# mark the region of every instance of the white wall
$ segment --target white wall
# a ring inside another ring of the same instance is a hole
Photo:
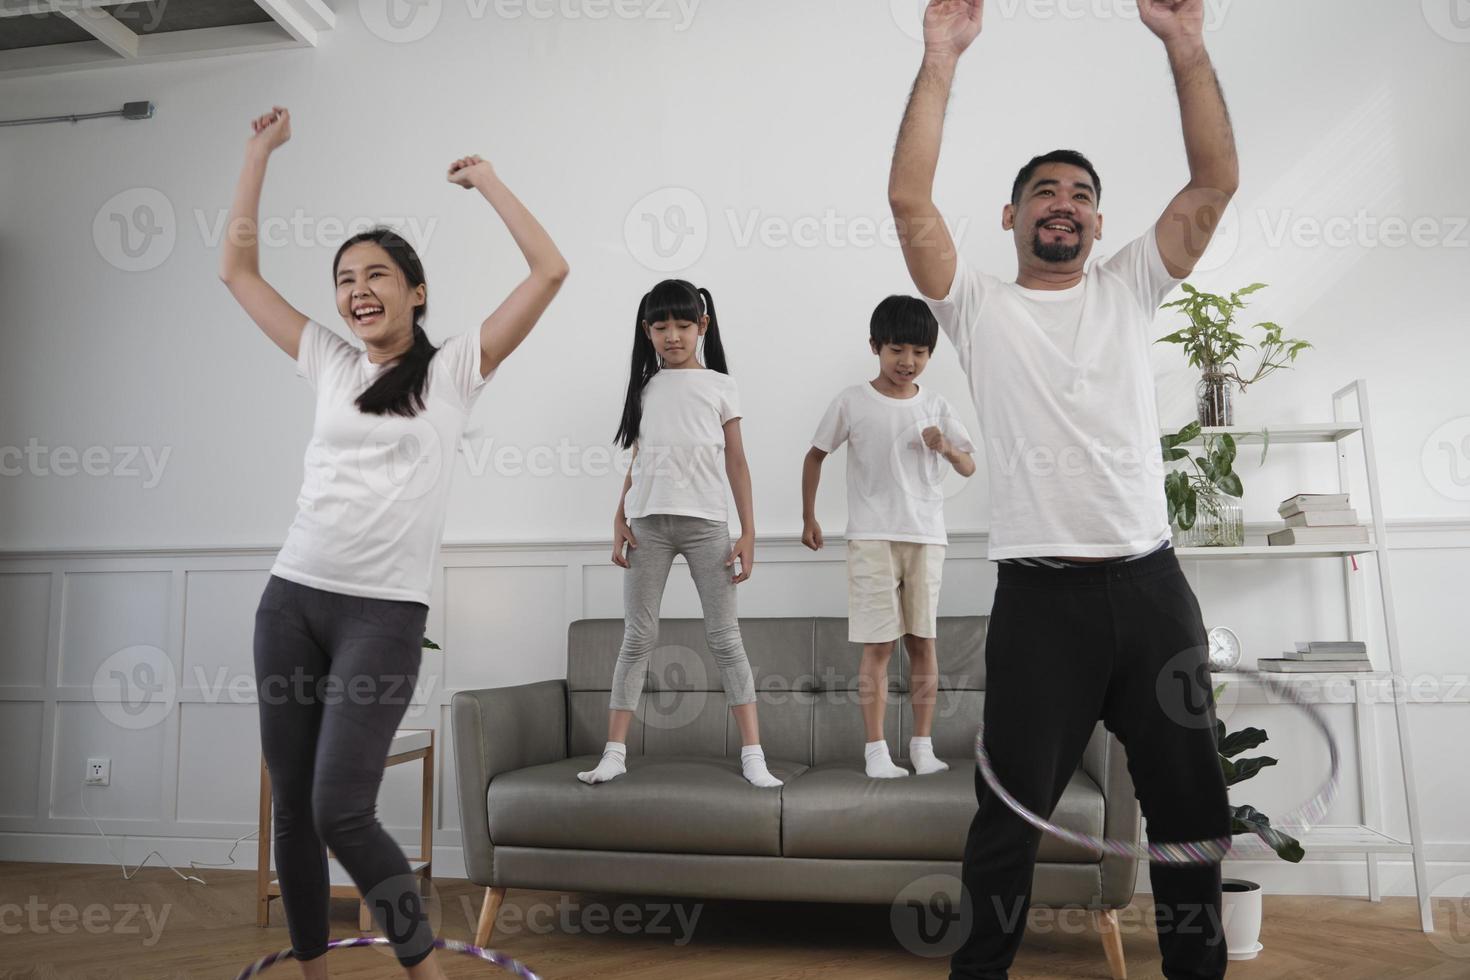
[[[864,339],[869,310],[887,292],[910,290],[896,247],[869,244],[871,223],[884,221],[887,159],[918,55],[907,4],[703,0],[685,27],[677,4],[628,4],[636,19],[501,16],[524,7],[445,0],[427,37],[393,44],[367,29],[351,3],[317,49],[0,82],[4,118],[96,110],[147,97],[159,105],[156,119],[0,129],[0,447],[106,447],[105,477],[24,471],[0,480],[0,618],[15,652],[0,660],[0,726],[8,745],[0,854],[105,861],[76,805],[75,769],[101,742],[87,684],[98,662],[131,643],[157,644],[181,670],[198,663],[249,673],[248,621],[270,555],[291,519],[310,422],[310,392],[217,283],[211,236],[229,203],[249,118],[277,102],[293,109],[295,138],[272,162],[262,213],[297,223],[262,259],[266,276],[307,313],[334,324],[328,266],[341,222],[399,217],[426,256],[436,338],[472,328],[520,276],[519,258],[486,204],[442,180],[448,161],[482,152],[552,231],[574,268],[562,297],[477,406],[474,457],[501,446],[607,448],[617,423],[636,298],[662,275],[644,217],[677,224],[673,203],[707,217],[683,275],[713,289],[743,395],[764,567],[741,594],[745,615],[842,613],[838,553],[813,561],[788,538],[799,529],[798,462],[826,400],[873,369]],[[1463,283],[1470,268],[1470,186],[1464,181],[1470,40],[1411,4],[1237,2],[1212,5],[1210,41],[1238,130],[1244,179],[1233,220],[1196,282],[1216,289],[1269,281],[1251,312],[1315,343],[1294,373],[1277,375],[1240,401],[1242,422],[1324,421],[1333,391],[1357,376],[1370,381],[1387,514],[1393,524],[1406,669],[1454,682],[1468,652],[1456,617],[1470,522],[1470,405]],[[938,192],[971,261],[1010,275],[1014,252],[996,222],[1014,173],[1030,154],[1063,144],[1089,153],[1104,176],[1105,253],[1146,227],[1185,175],[1173,94],[1158,42],[1108,2],[994,2],[958,80]],[[557,676],[568,619],[617,614],[602,545],[621,475],[474,473],[461,458],[445,541],[480,543],[450,556],[431,622],[473,666],[467,676],[446,674],[422,721],[439,727],[451,689]],[[254,820],[254,709],[186,703],[150,736],[109,745],[118,769],[147,776],[114,785],[93,811],[196,857],[196,839],[233,839]],[[1236,627],[1253,656],[1343,620],[1336,565],[1286,563],[1196,567],[1207,619]],[[1465,797],[1449,779],[1470,728],[1462,697],[1413,708],[1426,828],[1441,875],[1470,861]],[[986,612],[994,573],[983,560],[986,481],[955,485],[946,513],[955,537],[945,610]],[[1261,473],[1246,468],[1248,518],[1265,521],[1279,498],[1331,478],[1331,450],[1279,448]],[[1154,361],[1165,423],[1191,417],[1192,376],[1175,349],[1159,347]],[[1312,243],[1313,230],[1358,217],[1414,223],[1436,246],[1397,245],[1366,226],[1340,245]],[[132,271],[111,216],[132,220],[144,203],[167,234],[140,245],[148,271]],[[741,240],[751,220],[799,233],[806,218],[836,229],[816,247]],[[1360,864],[1339,875],[1283,869],[1282,890],[1361,890]],[[926,379],[974,419],[960,372],[944,347]],[[819,506],[833,536],[844,523],[841,466],[829,467]],[[130,446],[167,456],[160,480],[118,473]],[[1258,780],[1262,809],[1291,801],[1286,769]],[[452,781],[442,781],[441,842],[456,844]],[[195,753],[202,743],[225,746],[223,771]],[[671,593],[667,614],[693,614],[689,596]],[[412,825],[412,808],[387,809],[390,825]],[[454,603],[481,590],[504,601]],[[1273,720],[1273,748],[1293,723]]]
[[[574,269],[564,293],[478,406],[472,447],[607,447],[616,428],[637,297],[658,278],[639,201],[663,187],[686,188],[708,215],[707,248],[684,274],[714,291],[744,402],[760,532],[799,530],[798,459],[827,399],[873,369],[864,339],[868,313],[885,292],[911,290],[896,248],[866,245],[861,222],[884,222],[887,161],[919,51],[886,5],[704,0],[686,30],[672,0],[639,19],[497,17],[522,5],[443,0],[435,28],[418,42],[389,44],[364,27],[351,3],[318,49],[79,73],[0,83],[6,118],[110,108],[124,99],[154,99],[158,117],[5,129],[0,136],[0,309],[8,351],[0,363],[0,447],[144,447],[167,458],[160,483],[140,477],[18,475],[1,480],[0,548],[278,545],[291,518],[310,421],[309,391],[216,281],[213,242],[232,192],[250,117],[277,102],[293,109],[295,137],[271,165],[262,212],[302,226],[264,254],[263,271],[301,308],[336,325],[328,269],[341,224],[360,218],[412,218],[427,261],[435,337],[473,328],[521,274],[520,260],[487,204],[442,180],[448,161],[467,152],[485,153],[558,238]],[[1323,419],[1331,390],[1358,375],[1370,379],[1379,411],[1388,511],[1394,517],[1466,516],[1470,506],[1435,490],[1451,459],[1433,454],[1433,476],[1419,462],[1431,432],[1470,413],[1462,371],[1470,356],[1460,284],[1470,265],[1470,189],[1462,178],[1470,47],[1435,34],[1416,5],[1235,2],[1225,5],[1210,39],[1239,133],[1243,172],[1236,237],[1197,279],[1216,288],[1271,282],[1252,311],[1317,344],[1294,374],[1274,376],[1242,401],[1243,421]],[[941,205],[964,232],[965,257],[1010,275],[1014,250],[996,223],[1014,172],[1031,153],[1066,144],[1091,153],[1103,176],[1108,251],[1144,229],[1185,177],[1174,97],[1159,44],[1102,0],[992,2],[985,31],[960,72],[940,179]],[[619,476],[473,475],[462,460],[446,529],[447,542],[602,535],[616,501]],[[1456,247],[1296,246],[1294,237],[1363,210],[1375,218],[1431,218]],[[127,272],[113,213],[131,219],[149,188],[162,194],[174,216],[141,257],[162,262],[147,272]],[[749,221],[774,220],[778,230],[829,214],[838,231],[831,247],[740,245]],[[1164,421],[1189,418],[1191,373],[1174,347],[1156,349]],[[947,517],[956,530],[986,527],[984,479],[956,492]],[[927,380],[973,417],[953,355],[942,349]],[[1246,486],[1254,517],[1301,482]],[[840,480],[829,478],[821,500],[829,525],[841,526]],[[1096,8],[1109,16],[1028,18],[1024,13]],[[643,230],[629,249],[624,223]],[[1272,247],[1283,219],[1292,233]]]

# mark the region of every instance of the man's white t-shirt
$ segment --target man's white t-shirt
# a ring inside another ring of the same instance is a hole
[[[1164,472],[1150,358],[1152,320],[1163,298],[1178,284],[1163,264],[1152,228],[1113,255],[1092,265],[1079,284],[1067,290],[1032,290],[974,270],[960,261],[948,297],[926,301],[954,346],[969,380],[987,455],[992,498],[989,559],[1040,556],[1118,557],[1149,551],[1170,538],[1163,484]]]
[[[363,414],[354,402],[388,365],[372,364],[367,354],[322,325],[308,321],[299,344],[297,371],[316,391],[315,422],[306,453],[297,513],[270,573],[299,584],[348,595],[428,603],[433,572],[440,546],[456,453],[470,410],[492,374],[481,378],[478,330],[449,338],[432,357],[424,392],[425,407],[413,417]]]
[[[644,386],[636,454],[631,467],[632,482],[623,505],[627,519],[657,514],[684,515],[728,522],[728,482],[726,470],[724,424],[741,416],[737,386],[727,374],[708,368],[665,368],[655,373]]]
[[[881,540],[947,545],[943,514],[943,481],[951,465],[923,442],[922,431],[936,425],[957,450],[973,453],[974,447],[962,423],[943,396],[920,385],[917,395],[903,400],[880,393],[868,382],[845,388],[828,407],[812,439],[813,446],[830,454],[845,442],[848,446],[846,469],[848,520],[845,536],[849,540]]]

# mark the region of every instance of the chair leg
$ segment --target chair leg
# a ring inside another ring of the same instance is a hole
[[[359,931],[364,932],[370,932],[374,930],[375,926],[370,908],[366,901],[360,901],[359,906]]]
[[[487,946],[493,934],[495,922],[500,907],[505,897],[507,889],[503,887],[487,887],[485,894],[480,915],[475,934],[474,945],[482,948]]]
[[[1112,980],[1126,980],[1127,975],[1120,929],[1116,910],[1108,909],[1104,910],[1094,910],[1094,920],[1101,936],[1111,975]]]

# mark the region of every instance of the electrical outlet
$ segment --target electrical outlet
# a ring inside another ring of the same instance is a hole
[[[84,778],[84,784],[106,786],[110,784],[110,758],[88,758]]]

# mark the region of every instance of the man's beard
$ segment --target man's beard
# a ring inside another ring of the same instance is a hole
[[[1079,255],[1082,249],[1081,241],[1073,245],[1067,245],[1060,243],[1043,243],[1038,230],[1033,233],[1032,248],[1033,254],[1043,261],[1053,263],[1066,263],[1074,261]]]

